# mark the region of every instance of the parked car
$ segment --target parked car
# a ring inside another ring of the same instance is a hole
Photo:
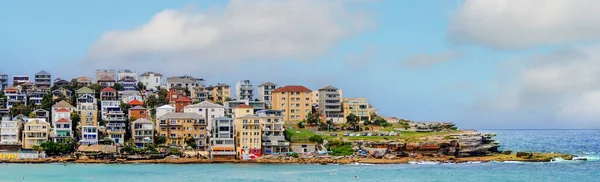
[[[367,136],[373,136],[373,134],[371,133],[367,133]]]
[[[337,133],[331,133],[330,136],[337,136]]]
[[[354,133],[350,133],[349,136],[355,136],[355,134]]]
[[[362,136],[367,136],[367,132],[363,132],[365,133],[362,133]]]
[[[344,133],[343,136],[349,136],[351,134],[347,133]]]

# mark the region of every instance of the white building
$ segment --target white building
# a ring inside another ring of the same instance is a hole
[[[21,127],[23,123],[20,119],[16,119],[16,118],[11,119],[10,117],[3,117],[1,122],[0,125],[0,144],[6,145],[7,144],[21,144],[20,138],[21,132]]]
[[[226,116],[225,115],[225,107],[221,105],[217,104],[208,101],[204,101],[202,102],[197,104],[185,106],[184,109],[184,113],[195,113],[207,119],[208,123],[207,124],[207,130],[211,130],[213,125],[213,119]]]
[[[253,100],[254,95],[253,90],[254,90],[253,86],[250,81],[251,80],[242,80],[238,82],[237,83],[235,88],[236,96],[235,100]]]
[[[210,139],[211,155],[215,158],[222,158],[229,157],[234,158],[236,154],[235,148],[234,137],[234,123],[233,119],[225,117],[219,117],[210,120],[213,124],[211,128],[215,128],[211,130],[208,130],[211,136]]]
[[[106,121],[107,119],[108,111],[112,109],[119,108],[120,102],[121,101],[115,100],[102,100],[101,103],[101,116],[102,120]]]
[[[171,89],[169,88],[174,87],[186,88],[190,89],[193,87],[203,87],[204,85],[204,79],[195,78],[191,76],[185,75],[184,76],[180,76],[168,77],[166,81],[167,89]]]
[[[139,78],[139,81],[144,84],[144,85],[146,88],[146,90],[150,90],[157,91],[160,86],[162,86],[162,83],[163,75],[159,73],[151,72],[146,72],[142,74],[141,74]]]
[[[64,142],[68,138],[73,138],[72,125],[72,121],[70,117],[71,113],[76,109],[72,105],[64,101],[60,101],[52,107],[52,122],[54,142]]]
[[[137,76],[137,72],[134,72],[130,70],[119,70],[117,74],[117,79],[115,80],[120,80],[127,77],[130,77],[136,80],[137,80],[138,74]]]
[[[276,89],[277,85],[271,82],[266,82],[258,86],[258,99],[263,102],[270,108],[272,107],[272,92]]]
[[[164,115],[168,113],[173,113],[175,112],[175,108],[169,105],[164,105],[157,108],[156,109],[156,113],[155,118],[159,118]],[[156,123],[156,127],[159,128],[161,128],[160,127],[157,121]]]

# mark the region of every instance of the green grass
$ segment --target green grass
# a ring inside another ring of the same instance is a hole
[[[390,140],[397,140],[401,139],[409,141],[417,141],[419,138],[424,137],[438,135],[446,134],[449,132],[424,132],[404,131],[400,131],[400,136],[343,136],[344,133],[364,133],[362,132],[341,131],[339,132],[325,132],[327,133],[321,136],[326,140],[332,140],[341,138],[351,140],[365,140],[369,141]],[[311,136],[318,135],[314,131],[305,129],[288,129],[285,131],[286,139],[292,142],[311,142],[310,139]],[[330,133],[336,133],[338,136],[331,136]],[[363,132],[378,133],[371,131],[365,131]],[[398,133],[397,131],[394,132]]]
[[[292,142],[312,142],[308,139],[314,135],[316,135],[317,134],[312,131],[303,129],[289,129],[285,130],[286,139],[287,139]]]

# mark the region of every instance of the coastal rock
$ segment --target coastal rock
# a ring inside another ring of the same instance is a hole
[[[518,157],[527,159],[533,157],[533,154],[532,153],[524,152],[517,152],[516,156]]]
[[[506,150],[501,152],[503,153],[501,154],[508,155],[512,154],[512,151],[510,150]]]
[[[396,159],[396,155],[390,154],[385,154],[383,158],[390,160]]]
[[[367,150],[370,155],[370,156],[380,159],[384,157],[384,156],[387,152],[387,148],[370,148]]]
[[[164,159],[178,159],[181,157],[174,155],[169,155],[171,156],[168,156]]]

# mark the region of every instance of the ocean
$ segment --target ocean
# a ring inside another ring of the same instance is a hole
[[[75,181],[145,182],[152,181],[170,182],[199,181],[420,181],[459,181],[463,182],[476,181],[575,181],[600,181],[600,130],[481,130],[485,132],[497,133],[496,139],[502,143],[502,148],[517,151],[532,151],[568,153],[588,158],[588,161],[559,161],[547,163],[496,162],[484,163],[452,164],[419,163],[415,164],[371,165],[322,165],[288,164],[284,165],[258,164],[199,164],[179,165],[157,164],[133,164],[129,165],[115,164],[57,164],[8,164],[0,166],[0,181],[43,181],[47,182],[58,181],[64,182]]]

